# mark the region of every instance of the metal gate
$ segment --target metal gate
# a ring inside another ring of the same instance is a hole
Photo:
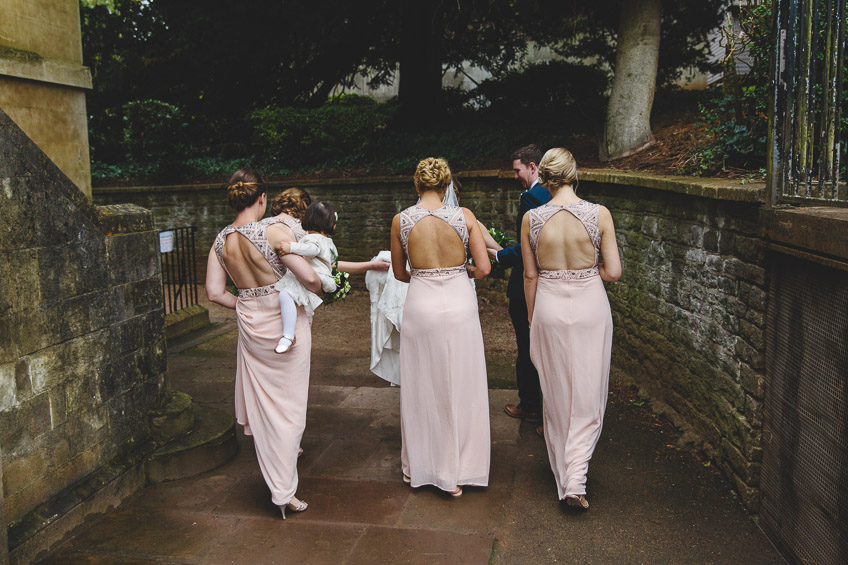
[[[774,86],[769,119],[769,136],[767,205],[794,203],[848,203],[848,190],[845,183],[846,153],[848,146],[848,112],[846,101],[846,19],[846,0],[774,0],[774,58],[772,72]]]

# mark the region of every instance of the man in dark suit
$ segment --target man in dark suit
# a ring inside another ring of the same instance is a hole
[[[489,250],[491,257],[505,267],[513,267],[508,281],[507,292],[509,303],[509,312],[516,336],[518,354],[516,362],[516,375],[519,399],[519,404],[507,404],[504,408],[507,415],[537,423],[541,416],[541,395],[538,373],[530,358],[529,345],[529,329],[527,305],[524,293],[523,275],[524,271],[520,242],[496,252]],[[542,157],[542,151],[535,145],[530,144],[515,151],[511,157],[515,176],[525,190],[521,195],[519,201],[519,210],[516,223],[516,235],[520,237],[522,219],[526,212],[551,200],[551,194],[538,182],[538,165]],[[537,426],[537,432],[541,435],[543,427]]]

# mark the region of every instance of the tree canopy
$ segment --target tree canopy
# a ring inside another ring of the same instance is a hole
[[[173,137],[188,136],[195,152],[244,155],[249,126],[244,118],[260,109],[272,107],[316,108],[324,104],[336,88],[350,86],[355,75],[365,75],[373,86],[399,81],[399,118],[415,116],[415,127],[444,128],[439,118],[445,107],[441,76],[469,64],[489,72],[493,78],[465,100],[482,107],[504,102],[504,94],[520,96],[520,89],[505,86],[522,80],[531,48],[546,48],[569,61],[571,66],[541,66],[523,78],[539,77],[556,68],[574,71],[574,81],[614,71],[618,19],[624,0],[313,0],[309,2],[282,0],[81,0],[84,60],[93,73],[94,91],[88,98],[91,130],[97,132],[93,153],[95,159],[117,158],[126,123],[121,108],[129,102],[150,100],[164,103],[170,120],[182,120],[182,125],[165,128]],[[684,67],[705,67],[705,34],[719,23],[719,13],[726,0],[679,2],[663,0],[663,18],[657,82],[671,83]],[[570,77],[557,77],[550,84],[569,84]],[[551,101],[561,100],[550,88],[544,94]],[[143,106],[136,106],[134,116],[146,116]],[[580,89],[576,82],[564,90]]]

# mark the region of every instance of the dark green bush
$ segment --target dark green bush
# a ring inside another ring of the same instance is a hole
[[[123,144],[129,161],[139,164],[155,161],[180,159],[185,156],[188,143],[185,134],[187,124],[177,106],[157,100],[144,100],[132,101],[122,106],[123,114]]]
[[[596,67],[562,61],[550,61],[531,65],[523,69],[511,72],[501,78],[484,81],[474,93],[471,103],[479,107],[488,107],[492,113],[500,115],[520,115],[531,117],[557,116],[558,120],[568,121],[570,125],[593,128],[603,119],[609,80],[608,73]]]
[[[386,128],[394,112],[393,105],[380,104],[369,98],[352,95],[343,95],[333,98],[320,108],[268,107],[251,112],[248,118],[253,125],[256,138],[255,143],[258,152],[279,165],[300,166],[325,162],[349,162],[365,151],[381,130]]]

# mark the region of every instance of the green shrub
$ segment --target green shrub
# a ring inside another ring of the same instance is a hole
[[[557,120],[567,120],[572,127],[577,123],[582,127],[595,128],[603,119],[609,80],[607,72],[591,66],[561,61],[550,61],[530,65],[523,69],[511,72],[500,78],[484,81],[473,93],[472,104],[481,107],[488,107],[492,113],[507,115],[522,115],[530,117],[543,117],[557,116]]]
[[[386,128],[394,112],[393,107],[387,104],[380,104],[366,97],[351,95],[343,95],[332,99],[319,108],[267,107],[250,112],[248,119],[253,123],[256,149],[271,161],[289,166],[301,166],[329,161],[350,162],[366,149],[380,131]]]
[[[149,99],[145,100],[132,101],[122,106],[123,114],[123,144],[129,161],[140,164],[158,161],[179,159],[185,156],[187,145],[185,134],[187,124],[183,118],[181,110],[177,106],[157,100]]]

